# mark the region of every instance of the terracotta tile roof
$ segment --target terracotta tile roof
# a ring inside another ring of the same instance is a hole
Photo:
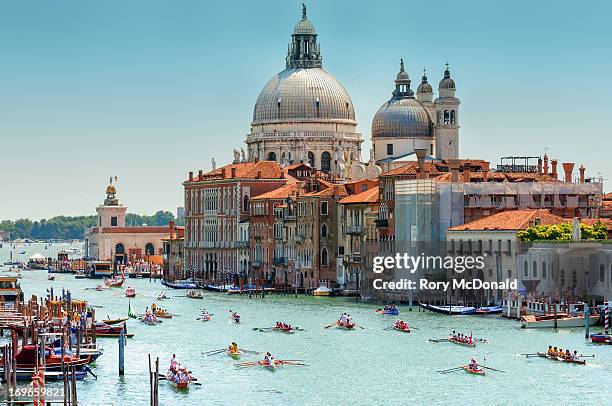
[[[301,182],[288,182],[288,183],[279,188],[273,190],[251,198],[251,201],[259,200],[274,199],[285,199],[288,197],[297,193],[297,191],[301,189],[303,185]]]
[[[612,201],[603,201],[603,209],[606,210],[612,210]]]
[[[605,201],[612,201],[612,192],[606,194],[604,194],[603,199]]]
[[[418,167],[418,162],[409,162],[407,164],[397,168],[390,170],[379,175],[380,176],[392,176],[403,175],[416,174]]]
[[[325,182],[324,185],[329,184],[329,186],[322,190],[317,192],[312,192],[301,195],[305,197],[321,196],[332,197],[330,196],[345,197],[349,195],[347,191],[345,186],[341,184],[336,184]]]
[[[449,228],[449,231],[467,231],[490,230],[524,230],[535,223],[537,217],[542,225],[548,225],[565,223],[569,220],[553,214],[548,210],[542,209],[536,209],[534,210],[516,210],[506,211],[492,215],[455,227]]]
[[[225,165],[225,166],[203,174],[201,179],[198,175],[194,175],[192,182],[211,180],[224,179],[222,175],[225,171],[225,179],[231,178],[232,169],[235,169],[236,174],[236,178],[247,179],[255,179],[260,171],[260,179],[280,179],[283,175],[283,171],[281,167],[277,162],[271,161],[259,161],[257,162],[251,162]]]
[[[360,193],[346,197],[340,200],[339,203],[344,204],[368,203],[373,204],[379,202],[379,187],[377,186],[370,189]]]

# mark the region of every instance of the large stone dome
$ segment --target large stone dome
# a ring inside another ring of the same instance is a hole
[[[381,106],[375,115],[372,124],[372,138],[387,137],[431,137],[433,124],[427,111],[421,104],[421,103],[413,98],[393,98]]]
[[[276,75],[267,83],[259,95],[254,109],[253,124],[292,122],[330,122],[328,121],[355,124],[355,116],[352,101],[344,87],[331,75],[322,68],[303,68],[289,67]]]

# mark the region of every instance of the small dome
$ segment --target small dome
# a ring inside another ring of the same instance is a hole
[[[417,93],[433,93],[433,89],[431,85],[428,82],[427,76],[423,75],[421,84],[419,85],[417,89]]]
[[[308,20],[300,20],[295,26],[293,32],[295,34],[301,34],[312,35],[316,33],[315,29],[312,23]]]
[[[421,103],[413,98],[393,98],[381,106],[375,115],[372,124],[372,138],[383,137],[430,137],[432,133],[432,121],[427,111],[421,104]]]
[[[448,68],[448,66],[444,73],[444,77],[439,83],[439,90],[446,89],[455,89],[455,84],[454,80],[450,77],[450,72]]]
[[[410,80],[409,75],[405,70],[403,58],[401,58],[400,61],[400,70],[397,75],[396,78],[395,82],[398,83],[410,83]]]
[[[106,190],[106,194],[116,194],[116,188],[111,184],[107,186]]]

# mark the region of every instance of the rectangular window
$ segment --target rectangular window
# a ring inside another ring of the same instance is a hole
[[[393,155],[393,144],[387,144],[387,155]]]
[[[342,256],[343,254],[344,256],[344,246],[338,246],[338,255]]]
[[[324,201],[322,201],[321,206],[321,214],[323,215],[327,215],[328,213],[328,202]]]
[[[111,218],[111,226],[116,227],[118,223],[117,218],[118,217],[114,216],[112,217]]]

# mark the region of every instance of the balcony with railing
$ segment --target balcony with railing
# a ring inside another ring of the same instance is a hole
[[[351,225],[346,227],[346,234],[353,235],[360,235],[365,233],[365,227],[361,225]]]

